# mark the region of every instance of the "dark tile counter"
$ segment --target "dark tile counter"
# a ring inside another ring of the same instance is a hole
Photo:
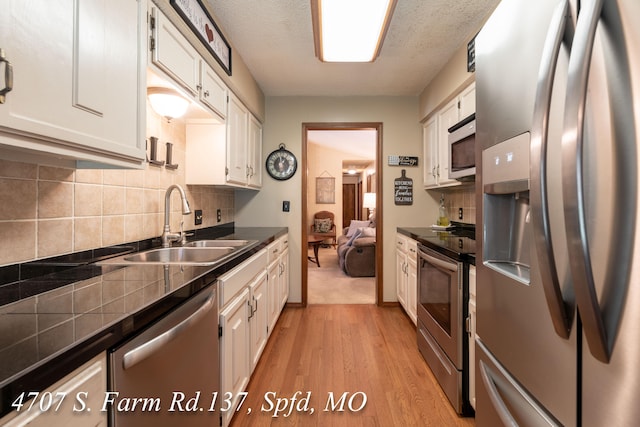
[[[287,228],[234,228],[232,233],[224,236],[213,236],[200,233],[194,239],[217,237],[260,241],[256,246],[217,267],[144,265],[116,266],[81,265],[57,274],[65,277],[66,284],[52,288],[46,286],[41,293],[31,289],[31,295],[0,306],[0,418],[11,411],[11,404],[20,393],[43,390],[98,354],[107,350],[133,335],[201,290],[213,284],[218,277],[244,261],[287,232]],[[54,273],[47,278],[47,282],[57,280]],[[39,280],[33,280],[34,286],[38,286]],[[26,282],[20,286],[28,287]]]
[[[475,236],[475,231],[468,228],[458,230],[444,231],[433,230],[431,227],[398,227],[397,232],[417,241],[423,245],[439,252],[453,259],[475,265],[475,253],[476,249]]]

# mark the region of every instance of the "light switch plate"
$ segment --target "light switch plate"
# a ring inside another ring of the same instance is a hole
[[[283,201],[283,203],[282,208],[283,212],[289,212],[290,210],[290,201]]]

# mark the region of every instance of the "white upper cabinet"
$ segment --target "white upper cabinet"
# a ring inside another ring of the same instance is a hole
[[[245,106],[237,99],[235,95],[231,94],[229,98],[227,124],[227,181],[232,184],[246,185],[249,176],[248,155],[248,146],[247,142],[248,136],[248,127],[249,113]]]
[[[258,120],[254,116],[250,115],[249,119],[248,138],[248,157],[249,167],[248,186],[255,188],[261,188],[262,184],[262,126]]]
[[[30,2],[22,0],[6,0],[0,15],[0,46],[8,62],[0,65],[0,76],[5,77],[10,66],[13,73],[13,84],[0,107],[0,149],[2,157],[77,167],[108,165],[119,167],[140,167],[145,158],[144,76],[145,72],[144,26],[146,2],[130,0],[99,0]],[[9,81],[0,82],[0,87],[6,87]]]
[[[459,181],[449,178],[449,160],[448,129],[457,123],[475,112],[475,82],[465,88],[433,115],[423,126],[424,175],[424,185],[426,189],[461,185]]]
[[[228,89],[222,80],[208,64],[186,38],[157,7],[150,5],[149,33],[149,65],[153,71],[159,71],[166,76],[189,96],[191,100],[203,106],[221,118],[225,119],[227,112],[227,101]]]

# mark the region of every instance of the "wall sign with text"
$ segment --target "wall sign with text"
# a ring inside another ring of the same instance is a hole
[[[394,199],[395,205],[412,205],[413,201],[413,180],[406,176],[406,170],[402,169],[401,173],[401,177],[394,179]]]
[[[388,158],[388,166],[418,166],[418,157],[414,156],[407,156],[393,155],[389,155]]]
[[[230,46],[200,0],[170,0],[170,3],[173,7],[207,48],[229,76],[231,76],[231,50]]]

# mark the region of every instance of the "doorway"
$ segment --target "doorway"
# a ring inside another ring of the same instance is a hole
[[[369,131],[374,133],[374,152],[373,169],[375,173],[366,176],[364,185],[360,184],[360,191],[375,188],[377,193],[375,208],[375,258],[374,296],[376,305],[382,305],[383,299],[383,290],[382,279],[383,275],[382,250],[382,227],[383,213],[381,209],[382,201],[382,175],[381,171],[382,143],[382,123],[354,122],[356,123],[303,123],[303,136],[301,165],[303,172],[301,190],[303,202],[301,220],[302,242],[307,242],[312,232],[310,225],[310,219],[315,212],[309,209],[309,196],[317,202],[318,192],[309,189],[315,189],[317,184],[317,178],[326,178],[335,177],[337,173],[324,170],[316,170],[312,173],[309,172],[311,160],[309,156],[314,151],[310,144],[309,133],[315,131]],[[301,287],[302,305],[307,306],[309,295],[309,271],[311,264],[306,250],[302,250]],[[337,222],[336,232],[339,237],[344,227],[342,220],[342,209],[336,216]],[[335,188],[342,184],[339,176],[335,183]],[[355,195],[362,205],[361,196]]]

